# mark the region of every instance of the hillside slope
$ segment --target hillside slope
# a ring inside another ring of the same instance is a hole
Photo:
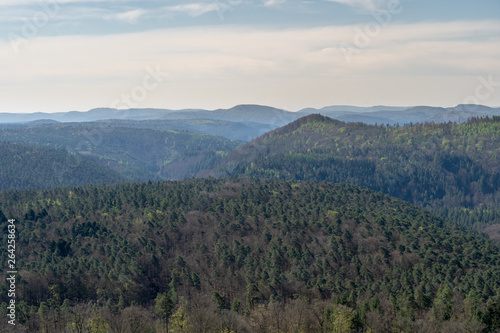
[[[117,172],[113,170],[73,154],[46,148],[15,143],[0,142],[0,190],[27,189],[36,189],[82,185],[124,182],[126,179]]]
[[[161,130],[186,131],[203,133],[220,136],[232,140],[237,140],[247,142],[278,127],[270,124],[268,125],[260,123],[224,121],[225,120],[200,119],[144,120],[137,121],[133,120],[118,120],[108,120],[80,123],[81,125],[91,127],[106,127],[135,128]],[[69,123],[66,125],[75,126],[77,123]]]
[[[77,154],[82,157],[117,171],[129,180],[138,180],[142,181],[155,180],[178,179],[193,177],[201,170],[213,167],[218,160],[242,143],[213,135],[184,131],[160,130],[98,126],[86,124],[73,123],[12,129],[0,129],[0,141],[17,142],[48,147]]]
[[[356,184],[383,192],[430,209],[445,217],[452,218],[462,224],[471,225],[475,223],[487,224],[500,223],[500,116],[490,119],[474,120],[461,124],[423,124],[399,127],[376,126],[357,123],[345,123],[319,115],[310,115],[266,134],[237,149],[227,156],[218,173],[295,180],[323,180]]]
[[[150,310],[156,299],[170,298],[164,304],[172,310],[172,326],[180,315],[194,328],[206,327],[205,331],[275,332],[277,322],[263,318],[283,317],[280,331],[293,332],[292,324],[306,332],[331,332],[340,319],[352,328],[382,332],[398,327],[405,332],[414,331],[424,323],[445,331],[472,323],[480,328],[499,329],[500,305],[495,295],[500,295],[500,247],[491,241],[454,229],[426,211],[401,200],[356,186],[327,183],[204,179],[179,182],[72,188],[33,192],[0,193],[0,228],[7,230],[7,218],[16,218],[18,270],[23,282],[16,297],[25,303],[25,325],[70,325],[74,315],[62,316],[78,303],[92,301],[96,304],[85,320],[111,318],[133,304]],[[0,256],[7,257],[6,247],[1,247]],[[1,292],[0,302],[7,302],[6,293]],[[35,313],[48,314],[39,317]]]

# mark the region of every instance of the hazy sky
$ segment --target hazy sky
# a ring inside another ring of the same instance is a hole
[[[362,0],[154,0],[137,1],[117,0],[0,0],[0,112],[31,112],[82,111],[97,107],[151,107],[177,109],[184,108],[224,108],[246,103],[263,104],[295,111],[304,107],[320,107],[337,104],[362,105],[421,105],[452,106],[464,103],[476,103],[500,107],[500,0],[414,0],[410,1]]]

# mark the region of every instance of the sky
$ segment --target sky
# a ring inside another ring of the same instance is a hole
[[[0,0],[0,111],[17,113],[83,111],[98,107],[183,109],[188,108],[218,109],[241,104],[262,104],[293,111],[308,107],[318,108],[330,105],[454,106],[460,104],[479,104],[500,107],[500,0],[174,0],[106,0]]]

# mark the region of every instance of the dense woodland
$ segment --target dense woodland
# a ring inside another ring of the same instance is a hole
[[[92,184],[98,184],[124,182],[127,179],[121,175],[116,171],[88,160],[77,155],[52,149],[15,143],[0,142],[0,190],[23,189],[40,189],[54,187],[72,186]]]
[[[16,218],[17,324],[13,332],[165,332],[371,332],[500,332],[500,244],[494,240],[500,240],[500,117],[473,119],[461,124],[370,125],[342,122],[314,114],[264,135],[239,148],[242,142],[206,134],[164,129],[174,123],[113,121],[82,124],[37,123],[32,126],[3,126],[0,135],[0,159],[0,191],[0,209],[0,225],[3,244],[7,244],[8,219]],[[7,285],[0,283],[0,332],[6,332]],[[233,124],[196,119],[182,124],[196,127],[235,128]],[[180,179],[196,176],[230,176],[231,178],[157,182],[168,179]],[[7,246],[1,246],[0,258],[8,258]],[[0,274],[5,282],[7,268],[2,264]],[[122,183],[127,180],[151,181],[147,183]],[[486,232],[491,240],[470,231]]]
[[[226,180],[204,179],[179,182],[143,183],[65,188],[40,191],[0,191],[0,215],[3,245],[7,240],[7,218],[15,218],[17,229],[17,267],[18,331],[47,332],[163,332],[167,323],[171,332],[492,332],[500,329],[500,248],[498,243],[463,231],[423,209],[399,199],[356,186],[326,182],[295,182],[275,180],[230,179]],[[6,286],[2,283],[0,296],[2,324],[5,319]],[[6,247],[0,247],[0,257],[7,258]],[[2,265],[2,281],[5,281],[5,269]]]
[[[124,179],[141,181],[156,180],[173,180],[193,177],[201,170],[212,168],[229,152],[241,144],[241,142],[207,134],[183,131],[143,129],[139,128],[101,127],[93,125],[74,123],[11,129],[7,128],[0,128],[0,141],[21,143],[52,148],[76,155],[80,159],[85,159],[112,169],[121,174]],[[50,164],[49,160],[42,158],[39,163]]]
[[[489,231],[491,237],[500,239],[500,229],[491,225],[500,223],[500,117],[472,119],[465,123],[428,124],[416,124],[405,126],[377,126],[358,123],[346,123],[318,115],[311,115],[268,133],[233,151],[224,161],[217,174],[243,175],[252,177],[294,180],[314,180],[356,184],[383,192],[429,209],[435,213],[468,227]]]
[[[0,140],[46,146],[68,152],[74,156],[58,166],[61,171],[75,171],[73,159],[87,160],[118,172],[124,179],[146,181],[180,179],[196,176],[200,177],[225,175],[294,180],[313,180],[355,184],[383,192],[429,209],[434,213],[468,228],[485,233],[492,239],[500,240],[500,117],[472,119],[466,123],[418,124],[404,126],[370,125],[359,123],[346,123],[318,115],[310,115],[264,135],[239,148],[240,142],[202,133],[142,128],[123,128],[118,126],[168,126],[166,122],[151,122],[115,121],[88,123],[54,124],[35,124],[31,127],[0,129]],[[79,172],[85,177],[75,176],[76,182],[49,181],[54,178],[52,170],[44,170],[53,163],[50,157],[39,156],[39,167],[32,178],[15,172],[13,168],[3,168],[2,177],[9,180],[0,188],[35,188],[98,183],[102,182],[102,172]],[[217,127],[214,121],[195,119],[196,126]]]
[[[127,120],[109,120],[87,123],[88,125],[133,128],[142,128],[164,130],[186,131],[197,132],[220,136],[233,140],[238,140],[243,142],[247,142],[278,127],[277,125],[271,124],[266,124],[251,122],[238,122],[215,119],[172,119],[168,120],[143,120],[139,121]]]

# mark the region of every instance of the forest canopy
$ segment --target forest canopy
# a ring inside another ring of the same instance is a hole
[[[296,325],[306,332],[329,332],[341,321],[350,329],[382,331],[394,326],[408,331],[424,325],[442,328],[473,326],[492,331],[499,327],[500,248],[498,244],[481,237],[466,233],[424,210],[399,199],[356,186],[321,182],[296,182],[272,180],[204,179],[173,182],[77,187],[50,190],[0,193],[1,227],[5,231],[7,217],[17,219],[18,241],[19,298],[24,312],[23,325],[34,328],[53,327],[59,329],[75,323],[76,309],[92,303],[86,323],[102,320],[105,327],[118,318],[136,318],[137,313],[155,327],[169,318],[169,325],[191,325],[193,331],[202,331],[200,321],[207,325],[206,331],[276,331],[274,316],[290,318],[292,312],[302,315],[286,323],[282,320],[280,325]],[[154,307],[162,305],[165,312],[155,314]],[[6,294],[2,292],[0,302],[6,302]]]

